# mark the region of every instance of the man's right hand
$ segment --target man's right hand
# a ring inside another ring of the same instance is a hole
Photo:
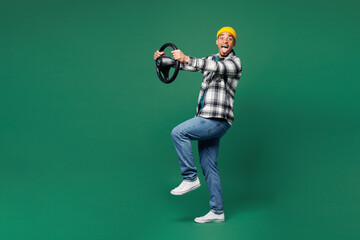
[[[161,56],[165,56],[165,52],[160,52],[158,49],[154,54],[154,60],[158,59],[157,58]]]

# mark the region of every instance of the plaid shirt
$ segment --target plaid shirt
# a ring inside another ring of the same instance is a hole
[[[206,118],[215,118],[224,119],[231,125],[234,119],[233,110],[234,95],[238,82],[240,78],[242,69],[240,59],[235,54],[234,49],[229,55],[216,61],[215,60],[219,54],[215,54],[200,59],[189,56],[189,64],[182,62],[180,66],[180,70],[199,72],[203,73],[203,79],[199,95],[196,113],[196,116],[200,116]],[[200,105],[201,98],[205,92],[205,95],[202,109]]]

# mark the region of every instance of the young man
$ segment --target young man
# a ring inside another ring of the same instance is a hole
[[[181,62],[181,70],[200,72],[204,74],[198,101],[196,115],[195,117],[184,122],[174,128],[171,134],[178,157],[183,180],[181,184],[170,192],[174,195],[182,195],[198,188],[200,184],[197,174],[197,170],[194,164],[191,144],[190,140],[198,140],[198,147],[200,158],[200,162],[210,194],[210,203],[211,211],[204,216],[195,218],[195,222],[201,223],[210,222],[221,222],[225,221],[225,217],[223,209],[222,192],[219,173],[217,167],[217,158],[220,139],[230,127],[234,119],[233,110],[234,94],[241,75],[241,63],[239,58],[235,54],[233,48],[236,44],[237,35],[234,29],[230,27],[224,27],[218,30],[216,44],[218,48],[218,53],[201,59],[185,55],[181,50],[172,50],[173,58]],[[159,56],[163,56],[166,54],[157,50],[154,55],[155,61]]]

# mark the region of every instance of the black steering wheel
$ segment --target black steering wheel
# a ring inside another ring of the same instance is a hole
[[[161,56],[157,58],[156,63],[156,68],[157,74],[159,78],[162,82],[167,84],[173,82],[177,76],[179,71],[180,66],[180,62],[169,57],[165,56]],[[165,43],[159,50],[160,52],[164,51],[165,48],[169,46],[171,47],[175,50],[177,50],[177,48],[174,44],[170,43]],[[175,69],[173,76],[169,79],[169,72],[171,67],[174,67]]]

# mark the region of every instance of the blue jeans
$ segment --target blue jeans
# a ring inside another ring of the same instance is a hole
[[[191,140],[198,140],[198,147],[201,167],[210,193],[210,204],[211,210],[217,213],[223,213],[222,191],[219,173],[217,167],[217,163],[216,159],[218,154],[220,139],[231,126],[225,121],[202,118],[203,117],[195,117],[182,123],[174,128],[171,133],[174,144],[179,160],[181,172],[184,180],[194,180],[197,176],[197,170],[194,164],[192,151]]]

